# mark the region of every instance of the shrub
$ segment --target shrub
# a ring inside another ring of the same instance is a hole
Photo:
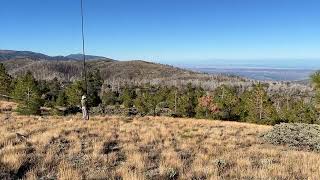
[[[293,123],[283,123],[281,124],[275,125],[272,130],[262,135],[262,138],[266,141],[272,144],[279,145],[286,145],[293,148],[298,149],[304,149],[309,150],[320,151],[320,126],[315,124]]]

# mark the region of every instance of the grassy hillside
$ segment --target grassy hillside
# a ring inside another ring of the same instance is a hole
[[[0,114],[0,179],[20,178],[35,179],[43,178],[56,179],[152,179],[318,179],[320,175],[320,153],[295,151],[283,146],[275,146],[265,143],[259,138],[260,134],[271,129],[272,127],[241,123],[186,119],[176,119],[161,117],[128,118],[116,117],[93,117],[89,122],[82,122],[78,116],[62,117],[29,117]]]

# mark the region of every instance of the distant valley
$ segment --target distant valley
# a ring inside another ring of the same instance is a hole
[[[309,69],[294,69],[286,68],[288,69],[282,68],[189,68],[195,71],[204,72],[212,74],[220,73],[245,77],[252,79],[259,80],[267,80],[286,81],[307,81],[312,73],[313,73],[317,70]]]
[[[259,60],[202,60],[192,61],[181,63],[177,63],[176,66],[186,68],[194,71],[215,74],[219,73],[240,76],[256,80],[262,80],[285,81],[308,81],[311,74],[320,69],[320,60],[316,59],[261,59]]]

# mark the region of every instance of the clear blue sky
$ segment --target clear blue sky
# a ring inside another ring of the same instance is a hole
[[[271,58],[275,59],[290,58],[320,58],[320,0],[84,0],[85,10],[85,32],[87,39],[87,54],[101,55],[117,59],[144,59],[165,62],[171,62],[185,60],[184,62],[201,59],[266,59]],[[1,0],[0,11],[1,22],[0,33],[0,49],[28,50],[45,53],[51,55],[65,55],[71,53],[77,53],[81,51],[80,11],[79,0]]]

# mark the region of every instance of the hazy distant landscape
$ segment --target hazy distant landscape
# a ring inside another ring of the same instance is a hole
[[[266,80],[287,81],[298,81],[305,80],[309,79],[310,75],[316,71],[312,69],[285,69],[281,68],[277,69],[267,68],[235,68],[237,67],[231,68],[208,68],[202,67],[204,68],[190,68],[190,69],[201,72],[212,73],[212,74],[221,73],[230,75],[234,75],[246,77],[251,79],[260,80]]]
[[[287,81],[305,81],[309,79],[311,74],[313,74],[316,70],[320,69],[320,61],[315,59],[309,60],[306,64],[304,60],[295,59],[297,60],[270,60],[220,60],[194,61],[187,63],[181,63],[176,64],[177,66],[192,70],[199,72],[203,72],[211,74],[223,74],[234,75],[256,80],[264,80]]]

